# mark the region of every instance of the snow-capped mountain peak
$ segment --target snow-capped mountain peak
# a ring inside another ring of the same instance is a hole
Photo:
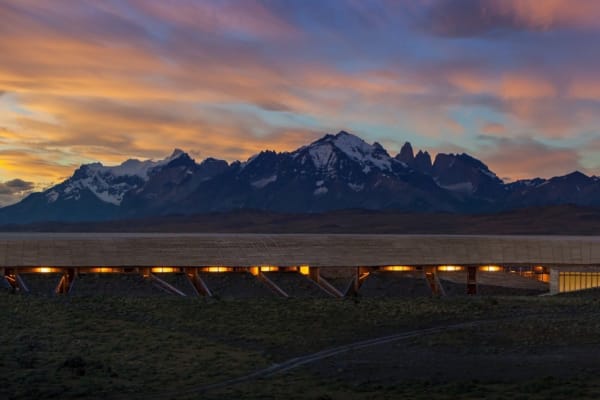
[[[307,149],[313,163],[317,169],[328,169],[335,164],[339,157],[342,154],[359,163],[363,166],[366,172],[373,168],[385,171],[390,170],[393,161],[389,155],[379,143],[369,144],[362,139],[345,131],[341,131],[335,135],[329,134],[307,146],[299,149],[295,152],[296,154]]]
[[[175,161],[184,157],[191,160],[187,154],[179,149],[175,149],[171,155],[158,161],[148,160],[141,161],[136,159],[129,159],[119,165],[113,166],[105,166],[99,162],[85,164],[76,170],[71,178],[59,185],[47,191],[48,203],[53,203],[59,199],[68,200],[79,200],[82,191],[89,190],[101,201],[119,206],[126,192],[144,185],[152,171],[170,164]]]

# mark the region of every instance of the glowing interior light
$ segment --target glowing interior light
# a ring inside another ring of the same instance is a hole
[[[490,272],[498,272],[503,271],[503,267],[494,265],[485,265],[487,266],[482,266],[479,268],[481,271]]]
[[[541,274],[535,278],[537,279],[537,280],[545,283],[549,283],[550,279],[550,275],[548,274]]]
[[[382,270],[389,271],[410,271],[414,270],[414,267],[410,266],[398,265],[394,265],[396,266],[388,266],[382,267]]]
[[[178,268],[170,267],[153,267],[151,270],[152,273],[171,273],[178,272]]]
[[[542,272],[544,271],[544,267],[542,266],[535,266],[534,269],[536,272]]]
[[[438,271],[449,272],[453,272],[460,271],[464,270],[462,266],[448,265],[444,265],[442,266],[438,266]]]
[[[261,272],[274,272],[279,271],[279,267],[273,266],[261,266],[260,269]]]
[[[359,281],[362,281],[366,279],[370,274],[369,272],[364,272],[359,275]]]
[[[56,268],[46,267],[39,267],[41,268],[37,268],[36,272],[41,273],[50,273],[57,272],[57,270]]]
[[[300,266],[299,268],[299,272],[303,275],[309,275],[310,269],[310,267],[308,266]]]
[[[98,267],[97,268],[93,268],[89,271],[91,272],[94,273],[104,273],[121,272],[117,269],[108,267]]]
[[[255,276],[259,275],[259,267],[250,267],[249,270],[250,273]]]
[[[208,267],[203,269],[205,272],[216,273],[230,272],[233,271],[233,268],[229,267],[218,266],[214,266],[212,267]]]

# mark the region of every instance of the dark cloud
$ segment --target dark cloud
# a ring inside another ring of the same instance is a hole
[[[422,14],[421,24],[424,29],[436,35],[451,37],[465,37],[515,31],[548,31],[556,28],[597,29],[597,18],[600,11],[600,3],[591,1],[575,3],[569,0],[542,1],[538,0],[439,0],[431,3],[430,7]]]
[[[425,13],[422,23],[423,27],[434,34],[442,36],[457,37],[461,37],[476,36],[494,31],[507,30],[522,30],[525,26],[520,26],[513,16],[509,15],[496,13],[490,7],[490,2],[483,0],[442,0],[434,3],[430,9]]]
[[[34,182],[30,182],[20,179],[13,179],[5,182],[0,182],[0,207],[6,206],[17,202],[29,194],[34,190],[35,186]]]
[[[0,182],[0,195],[12,195],[30,191],[34,189],[35,186],[33,182],[25,181],[21,179],[15,179],[4,182]]]

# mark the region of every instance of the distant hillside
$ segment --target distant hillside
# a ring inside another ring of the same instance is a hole
[[[553,207],[523,209],[496,214],[463,215],[446,213],[405,213],[357,210],[347,210],[316,214],[287,214],[256,211],[244,211],[195,215],[191,216],[175,216],[92,223],[43,223],[24,225],[0,226],[0,231],[77,232],[171,232],[188,233],[195,232],[218,233],[350,233],[399,234],[497,234],[560,235],[600,235],[600,208],[587,208],[572,206],[555,206]]]
[[[24,224],[48,221],[67,222],[100,221],[158,218],[170,215],[189,215],[219,213],[251,209],[284,214],[322,214],[337,210],[356,209],[403,213],[455,213],[460,214],[497,213],[515,209],[572,204],[587,207],[600,207],[600,178],[577,172],[549,179],[534,178],[506,184],[481,161],[467,154],[437,154],[433,163],[428,152],[419,151],[415,156],[411,145],[407,142],[398,155],[392,156],[378,143],[369,144],[355,135],[342,131],[335,135],[327,135],[292,152],[263,151],[244,162],[232,162],[208,158],[198,163],[182,150],[175,150],[171,156],[159,161],[126,160],[122,165],[109,167],[96,163],[83,165],[67,180],[43,192],[31,194],[20,202],[0,209],[0,224]],[[315,221],[323,216],[306,217]]]

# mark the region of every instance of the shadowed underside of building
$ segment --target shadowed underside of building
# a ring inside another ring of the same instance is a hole
[[[33,287],[40,287],[40,291],[73,294],[98,292],[110,295],[110,287],[138,287],[144,293],[169,293],[181,295],[213,295],[249,297],[261,295],[274,295],[288,297],[316,296],[373,295],[401,295],[504,294],[502,288],[512,288],[513,292],[556,293],[600,286],[600,237],[396,235],[331,235],[295,234],[278,235],[248,234],[90,234],[1,233],[0,238],[0,273],[4,278],[4,286],[34,292]],[[41,274],[48,277],[43,285]]]

